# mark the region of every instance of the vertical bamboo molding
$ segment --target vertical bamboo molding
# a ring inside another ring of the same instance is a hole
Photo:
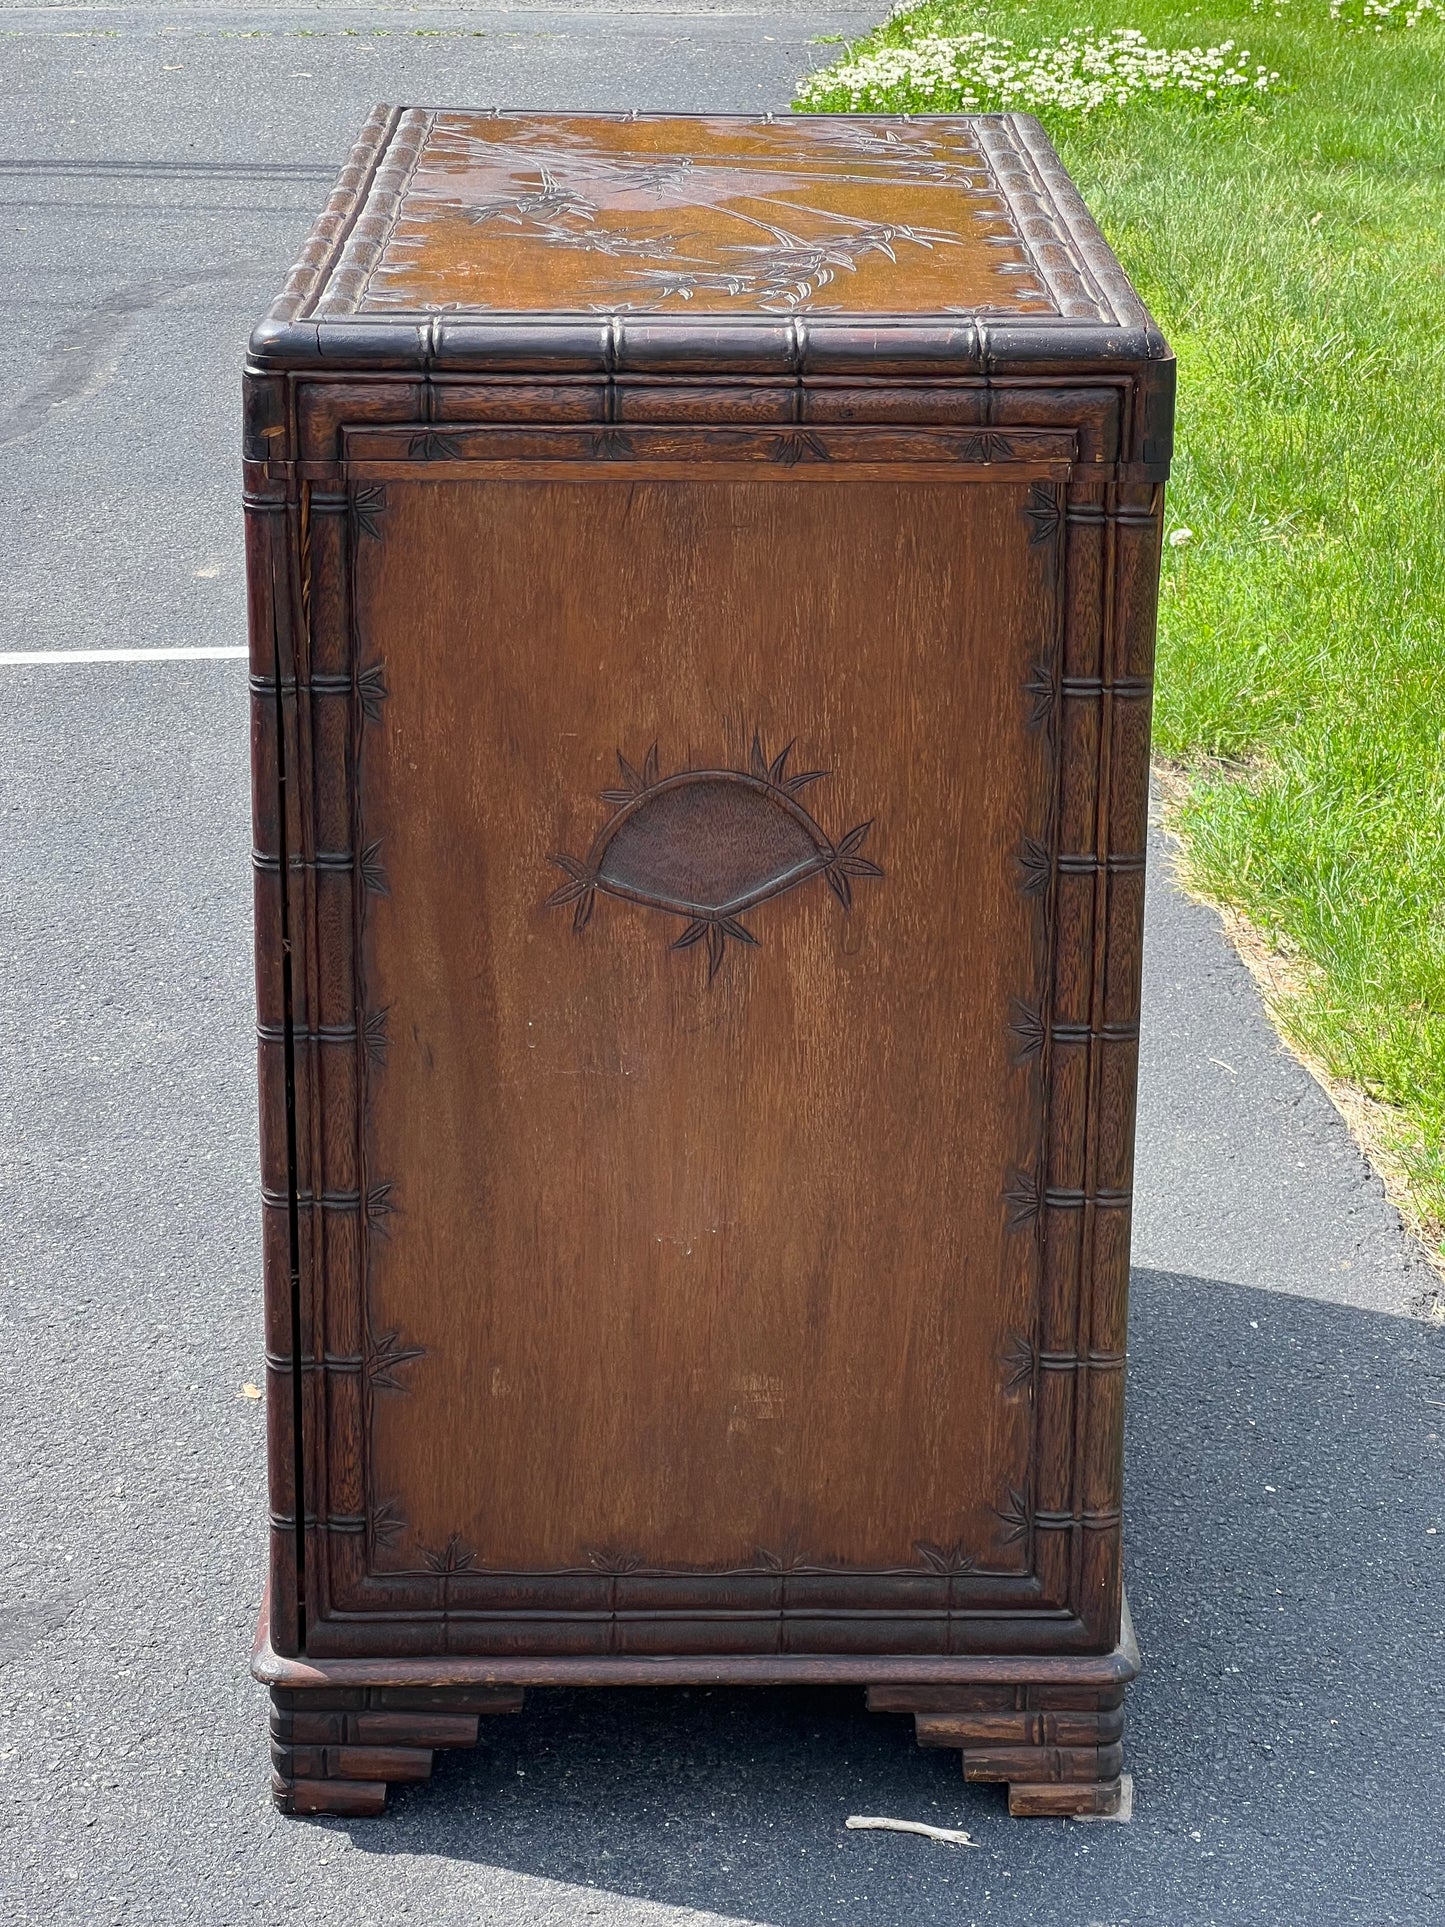
[[[291,613],[287,531],[286,382],[274,377],[247,383],[244,434],[244,504],[249,617],[252,768],[253,882],[262,1202],[268,1455],[271,1471],[269,1594],[272,1638],[293,1651],[303,1637],[298,1514],[299,1442],[295,1369],[297,1269],[286,877],[287,828],[282,733],[282,665]]]

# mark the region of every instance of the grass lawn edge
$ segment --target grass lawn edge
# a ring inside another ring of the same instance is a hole
[[[1413,1134],[1407,1113],[1372,1096],[1360,1086],[1334,1073],[1291,1023],[1291,1006],[1299,993],[1307,967],[1235,907],[1210,892],[1192,871],[1189,840],[1179,818],[1191,788],[1191,772],[1186,766],[1155,756],[1150,764],[1153,783],[1161,807],[1159,823],[1168,841],[1168,857],[1173,882],[1186,896],[1218,915],[1225,936],[1254,981],[1267,1017],[1284,1047],[1326,1094],[1435,1277],[1437,1283],[1423,1293],[1418,1309],[1431,1323],[1445,1324],[1445,1222],[1431,1217],[1422,1207],[1401,1152]]]

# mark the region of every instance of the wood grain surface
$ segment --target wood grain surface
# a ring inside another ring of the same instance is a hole
[[[1042,989],[1043,954],[1014,870],[1018,825],[1047,823],[1049,764],[1020,692],[1054,622],[1048,563],[1029,547],[1023,486],[616,480],[568,484],[510,481],[389,486],[385,540],[363,550],[356,574],[359,649],[387,664],[388,701],[364,763],[361,833],[383,850],[388,892],[367,907],[367,997],[388,1008],[390,1049],[367,1119],[367,1168],[402,1176],[372,1276],[376,1319],[419,1349],[404,1396],[376,1402],[375,1475],[406,1521],[382,1568],[417,1568],[455,1532],[479,1564],[516,1571],[587,1567],[599,1554],[645,1567],[756,1568],[765,1562],[917,1569],[915,1542],[966,1543],[1003,1571],[1020,1567],[993,1508],[1028,1472],[1027,1406],[997,1396],[1006,1333],[1029,1318],[1028,1252],[1009,1238],[997,1172],[1025,1160],[1038,1128],[1038,1067],[1011,1062],[1009,996]],[[604,898],[582,931],[546,898],[560,878],[550,856],[592,844],[624,756],[640,767],[656,743],[662,771],[747,768],[755,734],[769,760],[791,743],[797,770],[826,769],[806,799],[835,835],[872,821],[866,848],[885,874],[855,886],[847,912],[819,876],[745,915],[756,944],[733,943],[711,978],[679,915]]]
[[[271,1524],[271,1578],[258,1671],[276,1693],[276,1798],[291,1811],[367,1812],[530,1682],[861,1679],[1029,1813],[1109,1811],[1119,1798],[1120,1690],[1137,1666],[1121,1594],[1123,1384],[1150,687],[1173,362],[1035,123],[1024,116],[818,121],[532,116],[378,108],[251,350],[245,420]]]
[[[400,207],[357,306],[364,313],[462,306],[487,311],[726,309],[927,312],[960,305],[1003,313],[1053,314],[1058,311],[970,123],[888,123],[824,116],[781,119],[618,118],[438,112],[412,121],[400,136],[400,152],[415,146]]]
[[[1122,1402],[1149,694],[1173,363],[1036,126],[1025,117],[812,123],[468,115],[379,108],[279,300],[252,340],[246,420],[272,1521],[271,1643],[318,1666],[414,1666],[413,1686],[606,1668],[865,1668],[861,1678],[955,1680],[990,1659],[1061,1691],[1119,1637]],[[1107,1780],[1113,1715],[1076,1746],[1054,1737],[1014,1777]],[[290,1782],[342,1783],[329,1754]]]

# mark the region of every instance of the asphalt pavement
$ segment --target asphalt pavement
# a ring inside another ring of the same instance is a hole
[[[9,1923],[285,1923],[766,1923],[770,1927],[1105,1927],[1436,1927],[1445,1920],[1442,1769],[1445,1330],[1423,1315],[1434,1282],[1323,1094],[1279,1046],[1214,916],[1177,893],[1157,837],[1148,936],[1129,1417],[1128,1578],[1146,1666],[1130,1701],[1131,1824],[1009,1821],[1000,1789],[962,1785],[955,1755],[916,1750],[906,1719],[866,1715],[858,1691],[542,1691],[373,1822],[283,1820],[269,1805],[263,1698],[245,1672],[263,1562],[263,1411],[239,1389],[262,1378],[250,975],[245,679],[241,661],[75,662],[0,667],[0,1517],[0,1911]],[[373,100],[609,108],[785,109],[794,80],[872,12],[823,6],[525,9],[219,6],[15,7],[0,0],[0,652],[239,644],[245,637],[235,428],[241,350]],[[970,1828],[976,1850],[842,1828],[858,1810]]]

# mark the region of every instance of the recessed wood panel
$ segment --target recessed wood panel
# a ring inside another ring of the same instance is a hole
[[[1049,836],[1050,736],[1030,723],[1029,679],[1051,650],[1058,618],[1048,550],[1031,544],[1028,483],[652,481],[641,478],[387,482],[381,539],[359,541],[354,566],[358,660],[384,664],[387,697],[361,748],[359,839],[376,850],[361,939],[365,1006],[386,1009],[387,1063],[371,1082],[363,1130],[366,1171],[392,1182],[390,1216],[371,1243],[370,1320],[416,1356],[373,1399],[371,1480],[396,1520],[375,1570],[417,1571],[450,1555],[473,1571],[808,1565],[927,1571],[918,1549],[964,1546],[985,1569],[1021,1572],[1027,1549],[1003,1515],[1029,1475],[1029,1402],[1004,1396],[1010,1335],[1031,1328],[1034,1242],[1008,1230],[1007,1174],[1037,1157],[1042,1097],[1038,1058],[1009,1026],[1012,1009],[1046,999],[1041,916],[1020,880],[1021,841]],[[744,934],[688,931],[726,897]]]

